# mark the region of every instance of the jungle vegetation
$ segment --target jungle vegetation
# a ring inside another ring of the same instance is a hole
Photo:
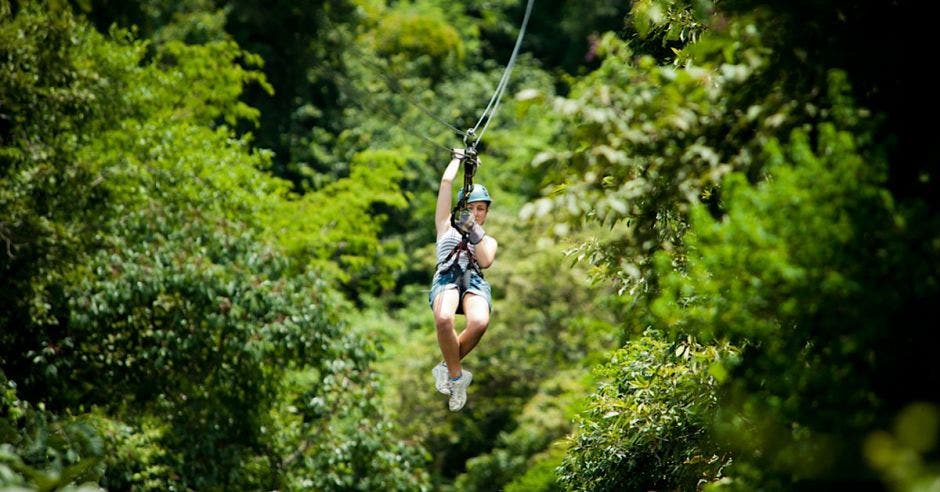
[[[934,348],[940,280],[936,82],[930,66],[931,17],[913,1],[538,0],[498,115],[481,143],[477,177],[495,197],[486,230],[500,241],[499,258],[486,275],[494,290],[494,318],[481,344],[465,361],[475,374],[467,407],[454,414],[435,391],[429,370],[440,360],[427,295],[434,264],[434,205],[441,172],[460,138],[428,112],[459,129],[472,128],[502,75],[525,10],[525,1],[365,0],[0,0],[0,490],[262,490],[629,491],[940,490],[940,377]]]

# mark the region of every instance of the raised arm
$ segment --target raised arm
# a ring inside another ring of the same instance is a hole
[[[445,170],[442,177],[438,194],[435,217],[435,221],[437,237],[441,236],[451,227],[450,220],[453,182],[457,175],[463,154],[463,149],[455,149],[452,155],[452,158]]]

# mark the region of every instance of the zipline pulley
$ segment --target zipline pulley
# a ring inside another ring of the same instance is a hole
[[[475,142],[469,143],[465,137],[464,141],[468,146],[464,150],[461,160],[464,170],[463,193],[451,213],[451,223],[456,229],[459,213],[467,209],[467,202],[473,190],[473,178],[479,165],[478,154],[475,146]],[[472,138],[472,129],[467,132]]]
[[[475,134],[475,128],[469,128],[464,132],[463,137],[463,141],[465,149],[471,150],[471,148],[475,154],[478,141],[479,143],[479,138]]]

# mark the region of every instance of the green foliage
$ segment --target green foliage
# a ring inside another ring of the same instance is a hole
[[[133,424],[110,418],[99,411],[88,416],[94,424],[107,452],[103,460],[106,472],[99,485],[108,490],[133,488],[137,490],[152,491],[166,490],[170,486],[168,478],[177,473],[171,465],[170,455],[172,450],[161,444],[166,435],[172,431],[172,427],[159,415],[130,414],[124,419],[132,420]]]
[[[78,492],[89,492],[105,490],[93,485],[102,475],[104,468],[101,464],[104,448],[100,437],[86,418],[59,418],[46,410],[42,404],[36,408],[16,396],[16,385],[0,371],[0,449],[0,486],[5,490],[36,490],[41,491],[58,490]]]
[[[629,10],[629,3],[618,0],[557,0],[555,1],[534,3],[521,52],[530,54],[548,71],[556,75],[560,83],[566,74],[583,74],[586,67],[593,65],[596,61],[594,50],[598,34],[610,31],[620,31],[624,26],[624,17]],[[524,14],[527,2],[511,0],[490,0],[485,2],[466,3],[466,10],[474,25],[479,27],[483,53],[488,58],[502,64],[507,60],[516,40]]]
[[[673,55],[687,43],[695,43],[705,30],[714,2],[707,0],[678,1],[674,0],[643,0],[634,3],[631,9],[628,21],[635,30],[639,38],[631,43],[638,46],[645,51],[649,50],[656,53],[653,43],[657,42],[663,48],[668,46],[672,52],[668,55]]]
[[[343,301],[315,274],[293,265],[267,233],[271,214],[286,209],[287,183],[260,172],[270,161],[270,153],[250,150],[248,140],[215,123],[257,118],[257,112],[237,100],[244,84],[264,78],[235,62],[246,55],[231,41],[189,46],[174,42],[161,43],[146,60],[144,46],[117,29],[108,40],[63,10],[55,23],[37,4],[31,4],[0,29],[10,73],[4,72],[0,92],[19,112],[2,136],[5,159],[0,197],[17,215],[3,229],[11,251],[2,257],[4,297],[0,358],[6,375],[21,385],[24,401],[40,401],[62,415],[82,415],[90,448],[37,440],[38,456],[15,439],[28,431],[28,422],[14,415],[4,449],[11,483],[24,483],[61,470],[62,483],[90,478],[111,489],[307,489],[306,477],[323,477],[317,490],[348,488],[362,484],[374,489],[411,490],[423,488],[427,478],[416,466],[424,459],[419,449],[389,439],[390,425],[374,402],[378,389],[368,372],[374,349],[352,337],[337,316]],[[77,434],[69,425],[44,425],[52,436]],[[297,417],[303,425],[288,433],[278,425]],[[305,386],[300,391],[291,383],[299,373]],[[59,67],[61,71],[35,72],[43,66]]]
[[[895,110],[932,81],[895,56],[915,44],[903,36],[872,36],[884,24],[913,22],[905,3],[776,2],[675,0],[538,2],[499,115],[487,132],[478,177],[498,198],[486,229],[501,242],[499,259],[487,276],[494,288],[495,311],[487,337],[466,362],[475,375],[468,407],[453,415],[431,387],[429,369],[440,359],[426,298],[433,257],[434,194],[447,153],[426,146],[419,134],[449,148],[461,143],[413,102],[461,129],[473,126],[501,76],[525,3],[502,0],[465,4],[441,1],[313,0],[268,5],[242,0],[0,2],[0,349],[4,388],[0,419],[0,485],[38,489],[69,488],[83,482],[113,490],[429,490],[836,489],[851,485],[912,491],[936,481],[937,380],[927,339],[934,325],[940,250],[928,125],[915,131]],[[585,403],[592,365],[601,386]],[[78,5],[90,21],[71,15],[69,5]]]
[[[433,79],[439,79],[449,70],[459,69],[465,57],[465,50],[460,35],[442,11],[426,4],[412,4],[402,3],[391,9],[379,19],[375,34],[378,52],[389,59],[393,65],[406,61],[419,66],[418,72]]]
[[[121,86],[108,81],[101,73],[127,73],[121,66],[121,57],[133,57],[134,47],[109,55],[103,51],[87,48],[85,40],[101,38],[92,30],[78,24],[68,15],[52,17],[41,13],[35,5],[27,3],[15,18],[5,17],[0,25],[0,48],[3,53],[0,72],[0,109],[3,123],[0,127],[0,204],[4,211],[4,218],[0,220],[0,270],[1,323],[5,326],[25,327],[54,323],[57,283],[63,281],[64,270],[88,242],[87,226],[94,223],[105,194],[97,182],[92,163],[76,158],[77,150],[99,126],[112,123],[120,112]],[[16,352],[13,331],[3,330],[0,334],[0,345]]]
[[[571,420],[578,410],[582,395],[586,392],[588,379],[580,368],[560,372],[542,381],[536,393],[528,401],[515,419],[516,425],[512,431],[502,431],[497,438],[497,444],[490,452],[467,460],[467,471],[458,477],[454,485],[457,490],[468,491],[484,491],[502,487],[513,482],[534,464],[540,464],[540,472],[534,472],[516,487],[537,485],[543,489],[555,486],[554,474],[544,462],[560,461],[559,441],[571,431]]]
[[[375,398],[380,387],[376,378],[357,375],[358,367],[334,360],[333,374],[325,375],[317,371],[297,372],[287,375],[284,388],[285,397],[271,412],[275,419],[270,431],[276,434],[276,445],[283,459],[279,465],[283,470],[285,487],[291,490],[386,490],[407,491],[428,489],[428,475],[423,467],[429,459],[420,447],[391,440],[397,431],[389,422],[375,419]],[[351,347],[357,342],[351,335],[346,341]],[[329,391],[319,390],[318,386],[326,387]]]
[[[767,145],[768,181],[750,187],[740,174],[729,175],[723,188],[727,215],[718,223],[701,207],[694,211],[685,273],[671,273],[663,280],[664,291],[652,308],[661,325],[676,331],[747,342],[747,356],[733,373],[733,390],[717,435],[751,458],[738,459],[728,473],[743,470],[736,489],[764,482],[836,481],[863,474],[862,441],[891,415],[892,394],[884,390],[882,378],[904,377],[929,386],[932,378],[916,371],[917,363],[899,362],[896,354],[908,352],[908,344],[887,334],[884,327],[905,316],[901,297],[886,294],[874,285],[898,282],[922,293],[932,289],[917,273],[905,271],[905,259],[917,254],[909,249],[905,221],[884,189],[884,162],[863,160],[851,135],[826,124],[818,129],[815,150],[803,131],[796,131],[786,148],[772,142]],[[661,271],[669,269],[670,260],[663,255],[659,260]],[[912,326],[912,335],[922,331]]]
[[[562,439],[551,444],[549,449],[532,457],[524,474],[518,476],[504,488],[505,492],[550,492],[561,488],[556,471],[561,464],[566,451],[565,443]]]
[[[547,196],[523,209],[525,217],[540,218],[554,212],[569,219],[552,231],[559,236],[591,219],[617,228],[603,243],[586,243],[571,253],[588,260],[607,276],[613,277],[622,289],[634,289],[649,282],[649,254],[660,249],[671,249],[679,244],[684,228],[682,217],[689,201],[694,201],[730,167],[700,135],[710,123],[719,121],[725,104],[720,98],[721,92],[712,90],[703,82],[712,76],[700,69],[680,70],[654,67],[650,58],[643,58],[636,68],[623,59],[630,56],[626,46],[609,36],[604,42],[612,54],[599,69],[573,88],[570,99],[557,101],[556,107],[565,117],[564,131],[557,136],[559,150],[545,152],[536,157],[536,162],[548,171],[543,185],[548,189],[553,180],[557,183]]]
[[[406,266],[406,256],[400,241],[379,239],[382,228],[388,217],[386,211],[403,210],[408,204],[400,189],[406,157],[394,151],[368,151],[357,155],[351,165],[351,176],[333,182],[318,191],[288,202],[275,217],[276,221],[269,227],[288,253],[298,261],[305,259],[315,268],[325,271],[334,276],[353,298],[363,294],[387,291],[395,285],[395,275]]]
[[[271,426],[265,412],[275,402],[282,370],[293,366],[313,368],[324,376],[332,374],[336,359],[358,364],[354,346],[334,344],[339,335],[338,325],[325,318],[330,300],[310,288],[313,278],[278,279],[280,266],[273,253],[251,246],[249,233],[227,234],[223,226],[203,222],[197,214],[167,216],[158,211],[152,215],[129,213],[121,224],[139,229],[107,244],[91,266],[99,274],[69,293],[72,310],[69,335],[48,365],[59,368],[60,394],[81,403],[102,405],[120,416],[131,401],[135,410],[125,418],[134,420],[142,415],[161,415],[169,426],[160,443],[170,451],[164,464],[181,475],[181,484],[201,489],[228,483],[262,488],[274,483],[272,474],[258,474],[249,466],[253,460],[275,458],[258,453],[268,438],[264,429]],[[151,220],[167,229],[141,227]],[[313,393],[327,393],[327,389],[313,385]],[[147,242],[133,232],[151,236]],[[281,361],[275,367],[267,362],[273,359]]]
[[[536,219],[551,215],[568,220],[553,231],[560,236],[585,223],[600,223],[610,227],[611,234],[581,244],[569,253],[595,266],[600,277],[612,279],[623,292],[639,293],[656,290],[656,274],[651,261],[656,252],[681,249],[691,204],[703,202],[717,208],[721,200],[718,190],[723,174],[739,169],[754,180],[761,176],[763,143],[772,138],[784,137],[799,122],[843,117],[828,96],[828,73],[809,79],[816,86],[805,92],[783,94],[789,79],[777,77],[771,63],[773,52],[752,19],[744,16],[720,30],[708,33],[684,51],[690,60],[683,68],[658,65],[652,57],[643,54],[635,59],[628,45],[611,34],[604,37],[599,49],[606,57],[601,67],[575,84],[568,98],[556,100],[555,109],[565,117],[551,149],[534,159],[546,172],[543,188],[544,197],[524,209],[524,216]],[[846,128],[865,123],[857,114],[849,114]]]
[[[890,198],[879,186],[884,180],[883,163],[865,161],[858,155],[852,136],[827,124],[818,129],[818,149],[812,149],[806,131],[795,131],[787,148],[772,140],[767,146],[768,180],[752,190],[742,174],[729,174],[722,189],[726,213],[721,222],[714,221],[704,207],[695,207],[693,214],[694,233],[687,235],[687,267],[682,273],[670,272],[663,282],[663,294],[653,305],[654,314],[674,331],[756,342],[780,338],[780,330],[793,331],[792,323],[802,317],[814,318],[818,310],[829,304],[840,304],[862,293],[857,279],[855,249],[879,248],[881,236],[864,233],[860,226],[885,235],[897,227]],[[669,256],[662,253],[657,260],[664,272],[671,271]],[[866,244],[859,244],[858,237],[866,237]]]
[[[718,407],[716,369],[723,361],[736,358],[738,351],[732,345],[706,346],[689,337],[670,343],[658,333],[650,331],[621,348],[598,373],[601,383],[581,421],[578,432],[559,470],[559,479],[566,488],[574,490],[643,490],[648,489],[691,490],[721,477],[721,469],[731,461],[729,453],[711,442],[708,431],[711,417]]]
[[[885,430],[897,414],[914,402],[935,403],[936,373],[924,362],[932,356],[923,348],[937,317],[931,300],[937,295],[937,223],[928,192],[910,182],[910,168],[923,169],[923,152],[912,147],[912,134],[900,112],[871,115],[867,104],[893,110],[890,102],[901,96],[891,64],[874,55],[865,63],[832,59],[833,46],[859,48],[876,17],[900,15],[896,9],[872,5],[852,12],[859,25],[827,13],[826,7],[730,2],[710,19],[709,31],[677,53],[682,67],[661,66],[646,56],[631,61],[632,52],[611,36],[602,45],[608,57],[600,69],[582,80],[556,107],[568,116],[557,149],[537,159],[551,172],[544,184],[545,198],[527,207],[526,216],[568,218],[554,231],[561,236],[586,223],[608,224],[611,233],[581,243],[571,253],[596,265],[599,278],[610,280],[637,301],[636,317],[623,325],[631,333],[650,325],[679,339],[691,335],[705,344],[731,343],[742,351],[732,363],[712,368],[723,384],[710,397],[722,396],[697,423],[702,439],[676,451],[689,454],[701,444],[733,460],[714,487],[736,490],[833,489],[848,486],[880,487],[879,479],[902,491],[931,479],[931,454]],[[693,475],[694,463],[684,463],[636,487],[664,487]],[[666,21],[662,7],[673,2],[642,2],[636,18],[652,27]],[[603,456],[603,442],[565,458],[570,469],[588,468],[590,452]],[[581,432],[605,427],[604,414],[589,414]],[[613,478],[624,469],[603,461],[595,476]],[[641,427],[655,442],[669,436],[667,427]],[[885,458],[888,449],[906,455],[907,467]],[[617,428],[610,440],[629,439],[629,432]],[[651,468],[643,465],[625,470],[635,476]],[[899,150],[887,144],[895,138],[908,146]],[[589,406],[602,409],[602,393]],[[626,371],[630,358],[615,365]],[[684,489],[703,485],[685,481]]]
[[[235,125],[241,118],[257,124],[259,111],[239,100],[245,85],[251,83],[258,83],[265,92],[272,93],[273,89],[261,73],[253,69],[245,69],[236,63],[240,60],[249,67],[260,67],[263,63],[260,57],[240,50],[237,44],[231,41],[218,41],[195,46],[176,41],[171,41],[159,46],[154,62],[168,76],[161,81],[164,90],[151,96],[163,106],[171,104],[177,112],[176,118],[197,122],[212,122],[221,118],[230,125]],[[180,86],[186,86],[186,91],[179,91]]]
[[[324,128],[333,133],[342,128],[341,108],[337,106],[337,92],[329,74],[341,73],[351,26],[356,23],[359,15],[356,2],[344,0],[307,0],[275,5],[241,0],[143,0],[132,2],[116,2],[108,0],[80,0],[76,2],[101,31],[106,31],[114,24],[129,28],[133,26],[142,38],[151,40],[157,45],[178,42],[188,45],[205,45],[234,41],[247,52],[265,59],[264,74],[274,93],[262,85],[248,87],[241,99],[247,106],[260,110],[258,128],[243,126],[242,130],[254,129],[258,146],[274,152],[273,173],[299,185],[312,168],[318,168],[320,164],[307,146],[309,132]]]
[[[334,177],[343,175],[351,155],[337,161],[332,158],[328,143],[332,137],[347,128],[336,76],[346,74],[345,63],[352,55],[349,50],[362,14],[355,2],[347,0],[309,0],[295,1],[274,7],[251,0],[231,0],[224,3],[227,13],[226,30],[243,48],[264,58],[266,76],[275,90],[273,97],[260,91],[249,91],[245,96],[246,103],[261,110],[260,125],[256,132],[258,146],[274,152],[272,171],[274,175],[288,179],[297,187],[308,185],[310,178],[318,173],[330,173]]]
[[[915,402],[905,407],[895,418],[892,433],[885,430],[876,431],[868,436],[864,444],[864,451],[867,462],[880,473],[884,482],[894,491],[911,491],[927,489],[940,478],[937,468],[929,457],[937,447],[940,416],[936,405],[922,402]]]
[[[225,32],[226,9],[221,7],[213,0],[140,0],[133,2],[118,2],[87,0],[71,1],[77,11],[87,17],[103,32],[116,25],[131,29],[145,39],[151,40],[158,45],[170,41],[178,41],[194,45],[226,40],[230,38]]]

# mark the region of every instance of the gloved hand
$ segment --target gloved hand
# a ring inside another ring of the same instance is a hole
[[[466,234],[470,243],[476,245],[482,240],[486,233],[480,225],[475,222],[473,215],[470,211],[465,209],[460,214],[456,223],[456,227],[462,234]]]

